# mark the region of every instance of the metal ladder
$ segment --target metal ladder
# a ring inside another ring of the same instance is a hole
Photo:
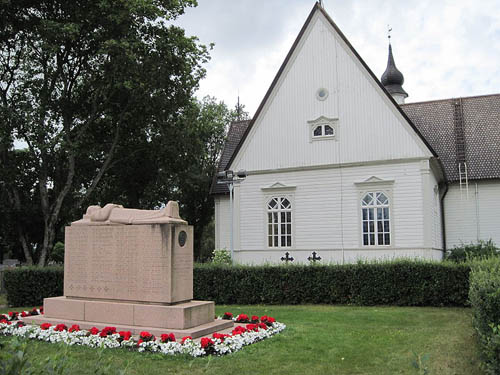
[[[456,154],[458,166],[459,178],[459,183],[461,195],[461,199],[463,196],[463,192],[465,191],[467,200],[469,195],[468,182],[468,170],[466,160],[465,139],[462,100],[458,98],[454,103],[454,116],[455,134]]]

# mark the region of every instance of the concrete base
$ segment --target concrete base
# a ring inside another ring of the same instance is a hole
[[[233,321],[229,320],[212,320],[212,322],[187,329],[176,329],[141,326],[126,325],[118,324],[108,324],[97,322],[73,320],[69,320],[54,318],[48,318],[43,315],[28,317],[22,319],[25,323],[38,324],[49,323],[53,325],[64,323],[68,328],[72,325],[76,324],[80,326],[81,329],[85,329],[87,330],[93,327],[96,327],[101,330],[105,327],[110,326],[116,327],[117,331],[131,331],[133,335],[138,335],[143,331],[147,331],[158,337],[162,334],[167,333],[173,333],[179,341],[182,337],[189,336],[196,338],[209,335],[215,332],[220,332],[233,327]]]
[[[208,323],[214,321],[215,308],[214,301],[191,301],[174,305],[164,305],[133,303],[116,301],[106,301],[60,297],[44,298],[44,312],[46,318],[63,319],[135,326],[142,326],[177,329],[183,330]]]
[[[39,324],[46,322],[53,324],[61,323],[70,326],[77,323],[82,329],[88,329],[94,327],[101,329],[107,326],[113,326],[120,330],[131,331],[134,335],[143,331],[148,331],[156,335],[164,333],[172,333],[179,335],[197,337],[228,328],[232,327],[232,321],[220,321],[214,319],[215,311],[214,301],[191,301],[169,306],[149,304],[131,303],[124,301],[104,301],[58,297],[44,299],[44,315],[22,318],[24,322]]]

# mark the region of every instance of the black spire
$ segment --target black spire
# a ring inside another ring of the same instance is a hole
[[[382,84],[390,94],[394,96],[394,94],[403,96],[405,98],[409,96],[402,87],[404,80],[403,74],[396,68],[392,51],[392,47],[389,42],[389,51],[387,67],[381,78],[381,82]]]

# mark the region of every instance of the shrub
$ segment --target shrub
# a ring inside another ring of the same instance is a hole
[[[487,241],[480,241],[476,244],[463,244],[448,251],[445,255],[445,259],[456,262],[464,262],[468,260],[472,260],[478,258],[482,258],[500,255],[500,249],[495,246],[494,242],[491,239]]]
[[[7,294],[7,301],[10,306],[36,306],[42,304],[44,298],[63,295],[63,282],[64,276],[63,267],[59,266],[41,267],[29,266],[31,267],[19,267],[6,269],[4,273],[4,281]]]
[[[473,311],[473,323],[479,338],[482,351],[483,361],[485,369],[488,374],[500,374],[500,262],[500,258],[495,257],[479,261],[473,262],[471,266],[469,298]]]
[[[231,265],[232,263],[231,255],[229,251],[225,249],[221,249],[217,250],[217,249],[213,251],[212,261],[214,264],[225,265]]]
[[[376,305],[429,306],[467,306],[469,265],[447,262],[430,262],[401,260],[397,261],[365,264],[341,265],[233,266],[235,267],[210,264],[196,265],[194,272],[194,295],[196,299],[214,300],[218,304],[343,304]]]
[[[54,246],[50,254],[49,260],[57,264],[62,264],[64,263],[64,259],[65,251],[64,243],[60,242],[57,242]]]
[[[218,304],[346,304],[369,305],[432,306],[467,306],[469,265],[449,262],[432,262],[401,260],[389,262],[352,264],[346,265],[295,265],[231,266],[223,264],[196,264],[194,268],[194,298],[204,300],[213,300]],[[6,286],[8,297],[8,303],[12,306],[41,305],[43,298],[63,295],[63,267],[37,268],[33,266],[9,270],[6,274]]]

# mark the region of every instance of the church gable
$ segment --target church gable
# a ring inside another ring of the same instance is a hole
[[[252,171],[374,161],[432,157],[432,153],[406,118],[380,85],[320,6],[316,4],[294,45],[229,163],[230,168]]]

